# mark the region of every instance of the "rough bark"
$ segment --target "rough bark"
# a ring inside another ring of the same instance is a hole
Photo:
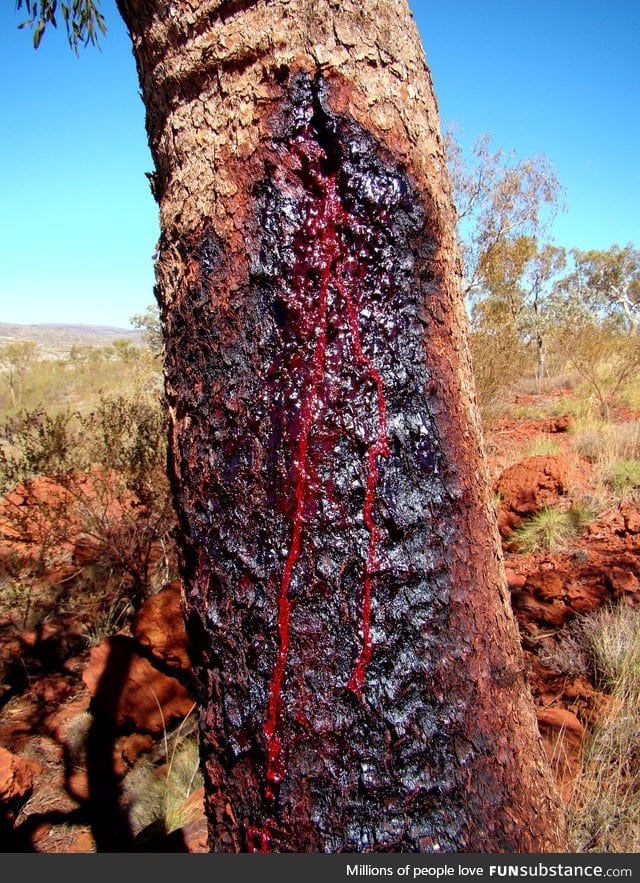
[[[170,468],[180,526],[186,614],[198,684],[210,843],[212,851],[561,851],[565,845],[562,813],[540,740],[504,579],[474,400],[452,204],[430,74],[406,0],[317,2],[119,0],[133,43],[144,98],[162,231],[157,258],[157,293],[164,327],[166,388],[171,414]]]

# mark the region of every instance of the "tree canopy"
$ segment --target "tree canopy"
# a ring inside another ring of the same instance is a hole
[[[507,243],[513,245],[526,237],[543,238],[561,206],[562,187],[549,160],[542,154],[521,159],[492,147],[490,134],[485,133],[474,141],[470,159],[466,159],[452,132],[448,131],[445,137],[445,148],[458,216],[458,228],[464,268],[464,295],[472,297],[482,292],[489,263],[495,263],[497,256],[493,253],[502,251]]]
[[[65,26],[69,44],[77,55],[81,45],[85,47],[91,44],[97,47],[99,40],[99,34],[105,35],[107,30],[105,20],[100,8],[100,0],[61,0],[16,0],[16,11],[24,10],[28,17],[18,27],[23,28],[31,28],[33,32],[33,42],[35,49],[39,46],[44,33],[49,25],[57,28],[58,16],[61,16]]]

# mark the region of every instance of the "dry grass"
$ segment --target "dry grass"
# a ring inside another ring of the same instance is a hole
[[[594,500],[599,501],[599,506],[603,507],[638,494],[640,490],[640,421],[616,424],[605,422],[588,422],[575,427],[572,435],[571,448],[575,454],[594,464],[591,479]]]
[[[534,376],[523,377],[517,382],[517,391],[524,394],[543,394],[554,393],[558,390],[565,389],[572,390],[579,386],[582,382],[580,375],[576,372],[568,371],[560,374],[556,373],[539,379]]]
[[[538,657],[542,664],[553,671],[570,677],[583,676],[592,677],[592,660],[585,644],[585,640],[581,627],[581,619],[576,619],[566,625],[555,636],[548,638],[542,643],[538,652]]]
[[[532,441],[524,448],[524,457],[539,456],[554,456],[560,452],[560,448],[557,441],[547,436],[540,435]]]
[[[616,424],[603,421],[588,421],[575,426],[571,444],[572,448],[581,456],[593,463],[607,465],[617,460],[624,459],[635,459],[640,458],[640,422],[625,422]]]
[[[540,420],[569,415],[577,419],[587,419],[593,407],[589,401],[581,398],[571,397],[561,397],[535,403],[518,406],[512,410],[512,416],[516,419],[525,419]]]
[[[187,802],[190,795],[203,785],[203,781],[200,766],[199,743],[196,735],[183,736],[182,732],[188,720],[188,714],[172,737],[165,732],[165,762],[158,767],[148,756],[138,761],[125,780],[124,796],[129,809],[130,824],[135,835],[153,826],[167,834],[182,827],[195,817],[199,808]]]
[[[554,552],[564,549],[579,536],[589,522],[593,517],[593,513],[585,507],[580,505],[574,505],[567,509],[554,506],[545,507],[534,515],[516,531],[510,542],[518,553],[525,554],[534,554],[545,551]]]
[[[616,496],[624,499],[633,498],[640,493],[640,459],[623,459],[617,461],[610,466],[607,472],[605,480]]]
[[[607,713],[592,730],[585,752],[582,768],[576,780],[568,809],[571,846],[575,852],[631,853],[640,851],[640,610],[621,605],[603,609],[583,619],[581,629],[595,669],[598,686],[611,695]]]
[[[108,637],[114,635],[128,624],[135,611],[128,598],[116,598],[107,609],[98,612],[92,622],[85,631],[84,636],[89,647],[95,647]]]

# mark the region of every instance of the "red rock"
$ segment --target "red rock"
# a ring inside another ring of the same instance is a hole
[[[563,799],[567,802],[571,799],[576,778],[580,767],[585,735],[585,729],[573,712],[560,707],[536,708],[540,733],[546,748],[547,754]]]
[[[538,598],[545,601],[563,600],[565,592],[565,583],[561,574],[554,570],[546,570],[541,568],[527,577],[525,583],[525,591],[532,593]]]
[[[137,645],[134,640],[125,636],[116,635],[103,641],[92,649],[89,664],[83,674],[83,680],[100,708],[119,725],[132,724],[136,730],[152,733],[159,733],[174,720],[187,716],[193,706],[193,700],[187,690],[178,680],[159,671],[146,659],[136,652]]]
[[[624,521],[624,529],[626,533],[635,534],[640,533],[640,513],[636,507],[629,503],[626,503],[621,506],[621,511]]]
[[[514,591],[512,595],[512,602],[514,610],[519,620],[549,626],[562,626],[571,613],[571,609],[565,602],[565,584],[563,575],[555,570],[549,570],[542,568],[527,576],[523,587]]]
[[[132,622],[131,631],[141,645],[147,649],[152,655],[169,665],[185,670],[190,670],[190,662],[188,654],[189,643],[185,628],[181,603],[182,583],[178,580],[174,580],[157,593],[149,598],[140,609]]]
[[[502,535],[506,536],[526,519],[543,508],[557,503],[559,499],[567,493],[569,468],[568,459],[563,454],[554,456],[535,456],[526,458],[505,470],[495,484],[494,490],[500,497],[500,505],[498,515],[498,525]]]
[[[18,637],[25,648],[35,651],[42,658],[50,662],[61,662],[81,647],[86,647],[85,638],[86,624],[73,614],[61,614],[56,616],[52,616],[38,623],[37,627],[22,632]]]
[[[577,675],[566,681],[564,689],[564,697],[567,699],[586,698],[591,701],[595,697],[599,697],[600,695],[590,682],[582,675]]]
[[[208,853],[208,830],[204,807],[204,786],[191,793],[185,802],[184,809],[188,815],[189,819],[180,829],[185,847],[189,853]]]
[[[550,421],[548,428],[548,433],[558,433],[567,432],[573,422],[571,415],[562,415]]]
[[[69,735],[72,728],[76,727],[80,718],[84,718],[87,714],[91,695],[83,689],[82,693],[60,707],[53,713],[47,716],[44,721],[47,732],[60,744],[69,743]],[[88,727],[88,722],[82,722]]]
[[[115,740],[113,751],[113,760],[114,772],[121,777],[130,769],[141,754],[151,749],[154,744],[153,738],[148,733],[134,733],[129,735],[120,737]]]
[[[88,771],[82,767],[76,766],[70,772],[66,780],[66,788],[71,796],[77,800],[83,802],[91,799],[91,790],[89,784]]]
[[[101,544],[87,537],[79,537],[74,544],[72,552],[72,559],[73,563],[81,567],[94,562],[100,558],[104,550]]]
[[[512,599],[514,610],[519,620],[522,618],[526,621],[557,627],[562,626],[571,613],[570,609],[561,601],[556,600],[550,603],[538,600],[531,595],[522,592],[514,595]]]
[[[87,854],[96,852],[96,846],[94,837],[90,829],[86,828],[84,829],[74,829],[71,841],[65,849],[65,853],[72,854]]]
[[[0,748],[0,803],[4,804],[10,808],[9,813],[18,808],[29,796],[33,789],[34,779],[42,770],[41,765],[34,760],[13,754],[4,748]]]
[[[574,613],[586,613],[597,609],[607,602],[608,598],[608,594],[602,584],[579,581],[573,581],[565,586],[565,595],[564,599]]]
[[[630,570],[615,566],[610,569],[606,575],[606,581],[608,586],[613,593],[615,598],[619,599],[625,596],[625,594],[634,594],[640,590],[640,584],[636,575]]]
[[[206,818],[202,817],[193,820],[187,823],[180,829],[187,852],[200,854],[209,852],[208,843],[208,826]]]
[[[516,589],[520,589],[524,587],[526,580],[526,576],[517,573],[509,568],[505,568],[505,575],[508,587],[512,590]]]
[[[558,707],[550,708],[537,708],[536,712],[539,726],[567,732],[581,740],[585,737],[585,729],[574,713],[566,709]]]

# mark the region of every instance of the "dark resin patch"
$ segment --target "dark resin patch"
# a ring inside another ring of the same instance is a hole
[[[457,851],[465,791],[450,778],[455,762],[453,743],[436,735],[452,729],[460,711],[440,684],[440,657],[458,653],[455,636],[447,637],[448,582],[447,547],[452,543],[450,481],[430,407],[428,371],[425,362],[425,301],[432,295],[431,247],[421,206],[404,174],[386,160],[371,137],[354,123],[329,112],[323,82],[300,76],[291,88],[263,178],[254,192],[260,237],[251,259],[250,283],[230,297],[203,296],[216,282],[217,241],[204,238],[191,257],[200,268],[198,285],[172,310],[174,327],[185,329],[169,341],[165,371],[189,414],[174,453],[185,482],[175,482],[185,554],[183,565],[192,631],[202,637],[195,666],[203,703],[212,710],[202,730],[216,740],[206,751],[209,776],[243,825],[246,850],[317,851],[388,849],[411,852],[437,840],[441,850]],[[224,821],[214,838],[224,849]]]
[[[407,238],[420,219],[403,177],[384,167],[367,136],[352,125],[331,116],[323,105],[322,90],[303,80],[298,83],[298,102],[293,102],[281,153],[283,164],[259,190],[263,234],[260,260],[253,273],[269,291],[277,354],[271,364],[262,398],[273,421],[270,470],[284,479],[279,491],[290,528],[278,594],[278,652],[272,673],[265,733],[267,749],[265,798],[273,803],[287,770],[285,751],[287,712],[283,690],[291,640],[292,612],[302,591],[297,580],[322,591],[324,575],[343,571],[349,559],[358,561],[341,593],[352,612],[352,669],[347,679],[334,658],[335,683],[352,691],[362,701],[367,668],[373,654],[372,591],[393,560],[379,551],[382,542],[392,545],[385,523],[390,518],[384,492],[392,443],[387,418],[388,404],[407,383],[406,357],[401,359],[402,317],[394,314],[394,301],[405,295],[414,261]],[[420,470],[434,477],[437,472],[437,442],[426,410],[414,419],[419,437],[415,450]],[[260,850],[268,848],[269,831],[265,827],[252,829]],[[412,415],[402,413],[403,429]]]

